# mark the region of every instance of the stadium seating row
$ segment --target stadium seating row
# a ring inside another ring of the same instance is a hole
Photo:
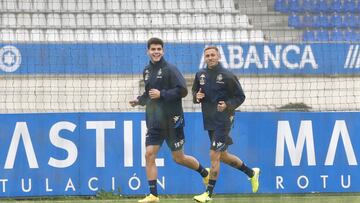
[[[241,15],[235,8],[235,2],[231,0],[30,0],[0,1],[0,29],[1,41],[34,42],[109,42],[132,42],[145,41],[151,36],[155,35],[170,41],[205,42],[221,41],[230,42],[264,42],[264,33],[260,30],[254,30],[247,15]]]
[[[96,13],[92,14],[84,13],[65,13],[61,14],[57,13],[4,13],[0,15],[1,28],[49,28],[90,28],[94,27],[115,28],[136,28],[140,26],[144,28],[147,26],[150,28],[203,28],[252,28],[249,19],[247,15],[220,14],[177,14],[173,13],[165,14],[145,14],[141,13],[133,14],[126,13],[120,14],[112,13],[108,14]]]
[[[333,42],[355,42],[360,41],[360,33],[357,31],[351,29],[343,30],[336,29],[330,30],[321,29],[319,30],[307,30],[303,32],[303,41],[313,42],[311,41],[326,42],[330,41]]]
[[[199,11],[205,10],[210,11],[216,11],[220,10],[227,11],[231,11],[235,9],[233,0],[20,0],[18,1],[9,0],[0,2],[0,9],[7,10],[20,10],[24,11],[31,10],[45,10],[58,11],[62,10],[71,11],[108,10],[164,10],[177,11],[182,10],[186,11],[190,10]]]
[[[315,13],[324,12],[348,12],[359,13],[360,11],[360,4],[358,0],[328,0],[330,1],[324,0],[275,0],[274,7],[275,11],[287,13],[288,12],[311,12]]]
[[[125,29],[120,30],[110,29],[105,30],[97,29],[1,29],[0,36],[1,41],[20,42],[97,42],[144,42],[151,36],[155,36],[160,37],[169,42],[221,42],[264,42],[264,33],[260,30],[253,30],[249,31],[245,30],[233,30],[225,29],[221,30],[213,29],[203,30],[199,29],[195,30],[185,29],[181,29],[177,30],[173,29],[166,29],[162,30],[158,29],[133,29],[135,30]]]
[[[355,15],[351,13],[348,13],[344,15],[340,15],[337,13],[333,13],[332,15],[328,15],[321,13],[318,15],[310,15],[308,14],[304,15],[300,15],[296,13],[292,13],[288,18],[288,23],[289,27],[299,28],[312,27],[321,27],[326,28],[335,27],[342,28],[347,27],[356,28],[360,28],[360,17],[359,15]]]

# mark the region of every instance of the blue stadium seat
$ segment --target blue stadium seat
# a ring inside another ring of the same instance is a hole
[[[275,0],[274,6],[274,10],[279,12],[286,13],[288,12],[288,8],[287,1],[285,0]]]
[[[288,26],[291,27],[298,28],[302,28],[302,22],[300,16],[298,15],[294,12],[292,12],[291,15],[288,16]]]
[[[359,19],[358,20],[358,16],[354,16],[356,15],[352,13],[348,13],[344,16],[343,23],[344,27],[349,27],[353,28],[357,27],[357,23]]]
[[[302,9],[305,12],[315,12],[316,8],[315,10],[316,6],[315,3],[317,3],[313,0],[303,0]]]
[[[360,32],[358,31],[356,31],[356,41],[359,42],[360,42]]]
[[[325,42],[329,41],[329,32],[327,30],[321,29],[317,31],[316,34],[316,40],[320,42]]]
[[[345,41],[344,40],[344,36],[342,31],[336,28],[334,28],[334,29],[330,31],[330,41],[337,42]]]
[[[326,28],[330,27],[330,24],[328,15],[324,15],[321,11],[320,15],[315,16],[315,27],[321,28],[320,27]]]
[[[343,12],[343,6],[341,0],[332,0],[330,3],[330,11],[332,12],[336,12],[340,13],[338,12]]]
[[[310,13],[306,13],[303,17],[302,24],[303,27],[307,27],[311,28],[317,26],[315,25],[314,16],[309,14]]]
[[[360,15],[359,14],[355,14],[356,21],[355,22],[355,28],[360,28]]]
[[[316,41],[315,32],[312,30],[307,29],[307,31],[306,29],[303,33],[303,41],[310,42]]]
[[[302,12],[302,9],[300,0],[288,0],[288,7],[289,11],[294,12]]]
[[[317,0],[315,4],[315,12],[329,12],[329,6],[326,0]]]
[[[344,0],[343,7],[344,12],[354,12],[352,13],[356,12],[356,1],[354,0]]]
[[[330,18],[330,26],[333,27],[343,27],[343,23],[342,16],[335,12]]]
[[[354,42],[359,41],[358,35],[359,34],[355,32],[355,30],[349,28],[345,31],[344,36],[344,40],[348,42]]]

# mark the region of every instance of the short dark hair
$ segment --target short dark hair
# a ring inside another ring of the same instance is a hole
[[[219,52],[219,50],[217,46],[207,46],[204,50],[204,52],[210,49],[214,49],[215,51]]]
[[[147,42],[147,48],[149,49],[152,44],[160,44],[163,48],[164,44],[163,40],[159,38],[153,37],[154,38],[150,38]]]

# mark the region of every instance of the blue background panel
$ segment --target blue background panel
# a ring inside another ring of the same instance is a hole
[[[144,67],[148,62],[148,58],[146,54],[146,44],[24,44],[0,45],[0,74],[137,74],[141,73]],[[236,73],[248,75],[324,75],[349,74],[359,74],[360,66],[360,58],[359,45],[351,44],[275,44],[271,43],[267,44],[239,44],[221,43],[214,45],[218,46],[222,55],[222,62],[225,67],[230,69]],[[176,65],[184,73],[194,73],[204,66],[202,52],[207,44],[178,44],[170,43],[165,46],[165,58]]]
[[[144,113],[44,113],[42,114],[1,114],[0,119],[0,197],[55,195],[93,195],[101,189],[128,195],[139,195],[148,193],[145,169],[142,165],[142,154],[141,135],[146,129],[142,128]],[[253,113],[236,113],[232,135],[234,143],[228,150],[237,155],[251,167],[260,167],[262,171],[260,179],[260,193],[295,193],[318,192],[360,192],[358,158],[360,151],[360,138],[357,132],[360,126],[360,114],[352,112],[346,113]],[[165,164],[159,167],[159,194],[193,194],[203,192],[202,178],[195,172],[176,164],[171,157],[170,151],[164,143],[158,157]],[[185,113],[186,125],[185,129],[186,137],[185,152],[198,158],[204,166],[209,166],[209,142],[207,134],[203,129],[201,113]],[[216,193],[251,193],[251,187],[246,175],[222,163],[220,176],[215,189]],[[97,138],[101,138],[100,132],[86,126],[91,121],[98,123],[109,122],[114,124],[114,128],[104,130],[104,145]],[[60,126],[59,136],[54,136],[63,140],[59,143],[64,147],[56,146],[51,140],[50,132],[54,130],[56,126]],[[50,159],[63,161],[75,156],[75,159],[65,167],[51,166]],[[131,139],[130,133],[123,132],[132,132],[132,149],[125,158],[125,139]],[[13,168],[4,164],[14,156]],[[73,131],[60,124],[66,123],[74,126]],[[104,165],[97,166],[100,157],[104,157]],[[132,128],[125,127],[124,122],[132,123]],[[132,160],[132,164],[125,166],[125,160]],[[9,153],[11,142],[16,149]],[[30,138],[26,148],[24,144],[25,138]],[[326,160],[332,157],[333,161],[326,165]],[[77,154],[70,150],[71,146],[76,148]],[[18,143],[15,135],[21,135]],[[31,154],[35,156],[30,164]],[[275,161],[283,159],[282,163]],[[23,126],[22,131],[19,126]]]

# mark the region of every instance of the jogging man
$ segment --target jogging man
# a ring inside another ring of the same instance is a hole
[[[199,202],[207,202],[212,200],[213,189],[214,189],[220,170],[220,161],[233,167],[243,172],[249,177],[252,187],[252,192],[254,193],[258,192],[260,168],[254,168],[252,169],[246,166],[242,160],[227,151],[228,146],[233,143],[232,139],[230,136],[230,130],[232,127],[235,109],[241,105],[245,99],[245,95],[239,82],[235,75],[225,68],[219,63],[220,55],[218,48],[215,46],[210,46],[204,49],[204,57],[207,67],[196,73],[192,89],[194,103],[201,103],[204,127],[208,132],[211,144],[210,151],[211,168],[210,171],[210,179],[206,190],[203,194],[195,196],[194,199]]]
[[[194,157],[184,154],[183,147],[185,140],[183,128],[185,124],[182,105],[182,98],[188,94],[185,81],[183,76],[175,66],[167,62],[164,58],[164,44],[162,40],[158,38],[150,38],[147,43],[147,53],[150,59],[149,63],[145,68],[143,72],[143,78],[145,85],[145,92],[134,100],[130,101],[130,105],[134,107],[138,105],[146,106],[146,122],[148,130],[146,136],[146,172],[150,190],[150,194],[137,202],[159,202],[157,190],[157,169],[155,162],[158,152],[164,140],[165,140],[172,153],[172,157],[176,163],[197,171],[203,178],[204,184],[208,184],[209,172]]]

